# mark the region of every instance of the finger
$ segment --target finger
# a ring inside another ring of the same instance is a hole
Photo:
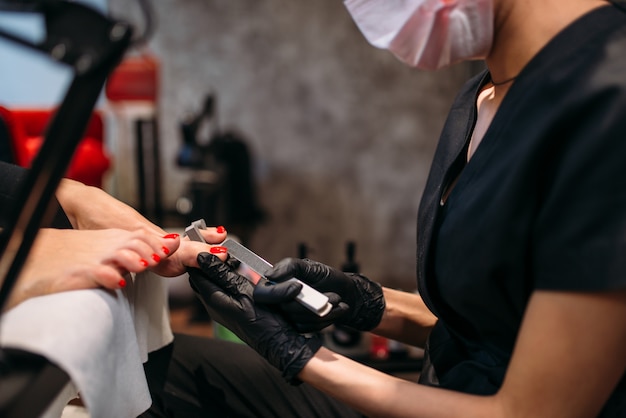
[[[200,268],[208,277],[212,281],[227,292],[231,294],[245,293],[252,296],[253,289],[253,285],[244,277],[231,270],[229,266],[216,256],[205,252],[200,252],[197,257],[197,261]]]
[[[229,255],[226,258],[225,262],[229,267],[232,270],[236,270],[240,267],[241,263],[240,261],[233,257]]]
[[[311,314],[310,311],[307,318],[290,318],[293,325],[299,333],[306,333],[317,332],[327,327],[336,323],[345,314],[347,305],[342,303],[336,306],[326,315],[320,318],[319,316]]]
[[[309,310],[296,301],[291,301],[280,305],[280,309],[292,324],[297,331],[301,333],[317,332],[336,322],[348,312],[349,306],[342,301],[339,295],[330,292],[325,294],[329,299],[329,301],[333,306],[332,310],[324,316],[320,317]]]
[[[333,307],[329,313],[323,317],[320,317],[309,310],[297,301],[291,301],[281,305],[281,310],[289,317],[296,322],[319,322],[322,320],[329,320],[333,322],[346,314],[349,310],[349,305],[344,302],[341,302],[337,294],[330,293],[325,293]],[[332,298],[334,294],[336,298]]]
[[[281,282],[295,277],[309,284],[314,284],[330,275],[330,267],[318,262],[307,259],[286,258],[278,262],[270,272],[266,276],[269,280]]]
[[[304,264],[304,260],[295,258],[285,258],[274,265],[273,269],[269,272],[266,276],[269,280],[277,282],[282,282],[290,279],[297,276],[295,275],[302,272],[306,270],[306,266]]]
[[[349,312],[350,308],[348,304],[344,302],[340,302],[338,305],[334,306],[330,313],[328,314],[331,316],[327,319],[331,319],[334,322]]]
[[[287,302],[293,300],[300,292],[302,288],[302,284],[295,281],[284,282],[280,283],[272,283],[268,281],[262,280],[255,286],[253,295],[255,302],[265,304],[277,304]]]

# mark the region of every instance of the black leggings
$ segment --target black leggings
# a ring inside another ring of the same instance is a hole
[[[341,417],[362,417],[361,414],[306,384],[294,386],[285,382],[280,373],[249,347],[228,341],[176,334],[173,344],[150,354],[145,368],[153,401],[152,407],[140,416],[145,417],[182,417],[186,418],[203,417],[270,417],[274,418],[293,417],[318,417],[322,418]]]

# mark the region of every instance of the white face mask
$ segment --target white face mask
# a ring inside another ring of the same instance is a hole
[[[421,69],[430,70],[438,69],[461,61],[485,58],[489,51],[493,40],[493,0],[344,0],[345,5],[359,28],[369,42],[376,47],[389,50],[401,60],[410,65]]]

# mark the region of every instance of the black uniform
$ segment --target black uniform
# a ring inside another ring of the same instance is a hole
[[[529,62],[509,90],[482,141],[469,162],[465,163],[468,143],[476,118],[476,101],[479,90],[490,79],[487,72],[469,81],[456,99],[444,129],[421,205],[418,226],[418,271],[420,294],[440,319],[429,340],[428,354],[431,365],[422,376],[422,382],[470,393],[493,394],[501,386],[531,292],[536,289],[571,291],[600,291],[626,289],[626,12],[609,5],[582,17],[560,33]],[[606,416],[626,416],[626,383],[624,379],[607,407]],[[459,178],[445,202],[440,201],[447,185]],[[617,403],[621,403],[621,415],[617,415]]]

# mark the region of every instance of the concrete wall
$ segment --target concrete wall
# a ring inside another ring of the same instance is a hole
[[[471,73],[470,66],[463,65],[435,73],[422,72],[406,67],[386,51],[377,50],[366,43],[339,0],[154,0],[157,29],[149,45],[152,52],[158,55],[162,64],[159,124],[163,163],[165,202],[170,210],[183,192],[191,173],[176,166],[175,157],[181,142],[178,124],[188,113],[197,111],[206,93],[213,90],[218,96],[219,123],[223,129],[234,128],[247,138],[255,160],[255,175],[261,202],[270,217],[254,233],[249,245],[270,261],[297,254],[298,242],[309,245],[309,257],[337,267],[343,262],[345,241],[352,240],[357,243],[357,259],[364,274],[387,285],[408,289],[415,287],[415,236],[417,207],[440,130],[456,90]],[[136,1],[108,0],[111,13],[138,22]]]

